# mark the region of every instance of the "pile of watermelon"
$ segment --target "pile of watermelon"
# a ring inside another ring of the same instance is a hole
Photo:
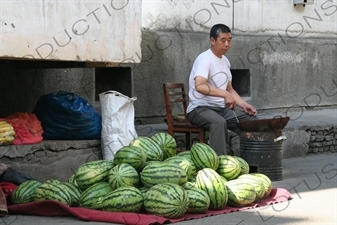
[[[19,204],[47,200],[54,200],[73,207],[80,207],[113,212],[125,212],[148,213],[170,218],[178,218],[187,213],[205,213],[208,209],[215,210],[220,210],[227,206],[240,207],[247,206],[269,196],[272,189],[272,182],[266,175],[259,173],[249,173],[249,166],[245,160],[236,156],[224,155],[218,156],[209,145],[202,143],[194,143],[189,151],[177,152],[177,144],[174,138],[166,133],[158,133],[150,137],[138,136],[128,146],[124,146],[116,152],[113,160],[100,160],[88,162],[81,165],[68,181],[49,180],[43,183],[36,181],[27,181],[18,186],[12,196],[12,204]]]

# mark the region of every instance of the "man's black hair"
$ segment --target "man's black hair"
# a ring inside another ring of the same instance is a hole
[[[230,28],[226,25],[222,24],[217,24],[215,25],[211,28],[210,35],[211,38],[217,39],[217,37],[218,37],[220,33],[231,33],[231,32]]]

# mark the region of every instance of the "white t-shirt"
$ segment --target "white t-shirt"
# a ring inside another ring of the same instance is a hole
[[[199,106],[203,106],[220,107],[224,108],[225,106],[224,98],[204,95],[200,93],[195,90],[195,76],[201,76],[206,78],[210,84],[220,89],[226,90],[227,88],[228,81],[232,82],[232,75],[230,69],[230,63],[226,56],[223,55],[222,58],[218,58],[210,49],[208,49],[197,57],[194,63],[190,74],[189,81],[189,104],[187,108],[187,113],[191,112],[195,108]]]

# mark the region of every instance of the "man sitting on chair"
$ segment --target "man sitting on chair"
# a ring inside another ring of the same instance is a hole
[[[237,125],[236,117],[240,121],[256,119],[257,112],[255,108],[240,97],[236,91],[232,88],[232,75],[230,69],[230,62],[224,54],[228,51],[231,45],[232,37],[230,28],[223,24],[216,24],[211,28],[210,35],[210,41],[211,47],[199,55],[194,62],[189,79],[189,104],[187,110],[187,118],[191,124],[209,129],[209,145],[216,151],[218,155],[223,155],[227,154],[226,148],[227,138],[227,129],[239,134],[241,132]],[[238,110],[236,106],[239,106],[243,110]]]

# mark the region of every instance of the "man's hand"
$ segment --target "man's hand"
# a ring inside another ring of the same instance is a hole
[[[242,107],[244,111],[244,112],[248,114],[248,115],[255,116],[257,115],[257,110],[251,105],[247,103]]]
[[[234,98],[231,94],[228,94],[225,98],[225,102],[226,106],[233,110],[237,109],[236,108],[236,102]]]

